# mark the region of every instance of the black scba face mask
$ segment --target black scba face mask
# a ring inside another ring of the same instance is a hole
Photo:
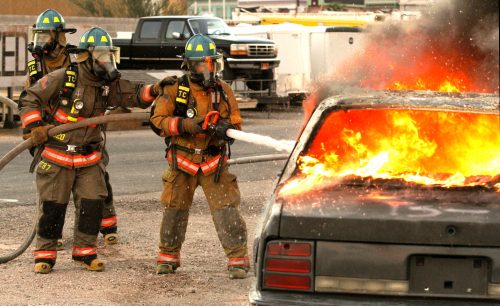
[[[120,78],[122,74],[118,70],[116,66],[116,62],[115,57],[110,48],[106,50],[95,50],[91,53],[92,55],[92,69],[95,75],[105,81],[111,82]]]
[[[190,78],[193,82],[198,84],[204,87],[205,88],[211,88],[215,87],[216,83],[216,78],[214,73],[194,73],[190,72]]]
[[[92,68],[96,76],[108,82],[111,82],[120,78],[121,74],[116,67],[116,66],[109,63],[101,63],[95,60],[94,60],[92,64]]]

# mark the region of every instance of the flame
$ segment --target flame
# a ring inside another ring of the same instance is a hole
[[[359,86],[363,88],[382,90],[426,90],[442,92],[467,92],[498,93],[498,86],[491,85],[491,75],[485,75],[483,81],[474,69],[480,66],[480,62],[472,56],[464,55],[455,50],[446,50],[436,51],[434,46],[430,45],[418,48],[418,50],[410,49],[404,49],[400,55],[388,54],[376,55],[377,61],[372,60],[373,56],[379,53],[380,44],[368,44],[365,50],[351,61],[344,63],[336,73],[343,76],[344,81],[353,82],[352,78],[359,79]]]
[[[481,185],[492,187],[500,191],[500,182],[492,186],[491,181],[498,181],[500,170],[500,117],[495,114],[470,113],[421,110],[363,109],[335,112],[329,114],[307,150],[298,160],[297,174],[287,181],[280,191],[280,195],[288,195],[299,194],[320,187],[324,184],[336,184],[348,177],[391,179],[399,179],[411,183],[444,187],[476,186]]]
[[[409,84],[400,82],[396,82],[391,86],[387,87],[386,90],[431,90],[439,92],[446,92],[450,93],[455,92],[463,92],[467,91],[467,87],[461,84],[461,80],[452,80],[454,81],[447,80],[441,83],[434,86],[429,86],[422,78],[418,78],[414,84]]]
[[[423,31],[421,27],[414,27],[406,30],[401,29],[400,35],[397,39],[386,32],[372,34],[363,49],[356,53],[338,67],[333,75],[335,82],[343,81],[349,84],[357,84],[359,87],[378,90],[427,90],[445,92],[466,92],[499,93],[498,78],[498,60],[494,61],[480,50],[474,44],[462,46],[457,42]]]

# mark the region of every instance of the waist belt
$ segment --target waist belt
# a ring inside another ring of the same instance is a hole
[[[99,144],[89,144],[81,146],[72,145],[68,145],[57,143],[51,143],[49,142],[44,146],[54,149],[69,152],[67,153],[82,154],[89,154],[95,151],[100,151],[101,149],[101,145]]]
[[[215,156],[221,153],[224,147],[219,147],[212,145],[209,146],[205,149],[194,149],[182,146],[175,144],[171,146],[176,148],[175,149],[188,153],[192,154],[203,155],[208,155]]]

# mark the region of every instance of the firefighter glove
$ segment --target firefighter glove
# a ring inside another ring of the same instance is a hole
[[[41,126],[33,128],[31,131],[31,137],[34,145],[40,145],[45,143],[48,139],[48,130],[49,130],[55,126],[53,125],[44,125],[46,126]]]
[[[210,133],[215,136],[226,141],[230,142],[234,142],[234,139],[231,138],[226,135],[228,129],[237,129],[234,125],[229,122],[224,120],[220,120],[217,124],[211,125],[209,128]]]
[[[191,118],[186,118],[182,120],[182,130],[184,133],[194,135],[198,134],[203,133],[203,128],[202,130],[201,124],[203,123],[204,119],[203,117],[197,117],[190,119]]]

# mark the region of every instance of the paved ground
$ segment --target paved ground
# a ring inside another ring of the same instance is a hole
[[[161,188],[160,177],[165,166],[164,147],[160,139],[149,130],[108,132],[108,146],[111,157],[111,162],[108,169],[115,192],[120,228],[121,244],[111,247],[100,243],[99,254],[108,262],[107,270],[101,274],[84,271],[70,261],[70,250],[60,252],[56,268],[51,275],[35,275],[32,271],[32,257],[28,252],[12,262],[0,266],[0,304],[99,304],[103,305],[124,304],[167,305],[245,305],[251,279],[231,281],[226,276],[224,255],[216,234],[202,192],[197,192],[190,218],[186,242],[183,249],[183,267],[174,276],[158,276],[154,274],[154,259],[157,248],[159,227],[161,219],[161,207],[158,201]],[[29,230],[33,214],[35,197],[34,176],[27,172],[30,155],[24,154],[3,170],[0,176],[0,252],[10,251]],[[238,175],[242,196],[241,210],[248,226],[250,247],[255,227],[263,205],[273,185],[273,181],[283,166],[283,162],[268,162],[257,164],[231,166],[231,171]],[[298,113],[272,113],[270,120],[265,113],[244,112],[246,123],[244,128],[249,131],[269,135],[279,139],[294,139],[300,126],[302,115]],[[233,157],[239,157],[273,153],[273,149],[237,142],[233,147]],[[3,154],[20,141],[17,135],[11,132],[0,131],[0,154]],[[70,245],[74,211],[69,209],[64,235]]]

